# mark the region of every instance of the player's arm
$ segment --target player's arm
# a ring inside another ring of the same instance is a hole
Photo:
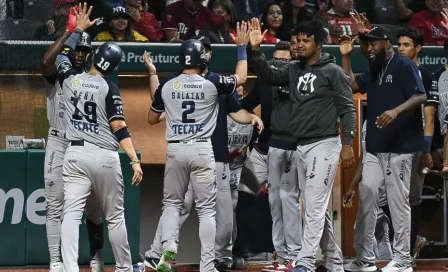
[[[62,47],[71,34],[71,32],[67,31],[60,37],[60,38],[53,43],[45,53],[41,60],[41,74],[45,77],[51,77],[55,75],[56,73],[56,69],[55,64],[57,55],[60,53]]]
[[[356,110],[354,105],[352,92],[350,87],[349,78],[344,72],[343,70],[338,67],[333,73],[332,84],[334,95],[334,103],[342,124],[343,126],[343,134],[342,145],[343,143],[341,154],[342,162],[345,168],[351,167],[354,162],[354,156],[352,147],[356,129]]]
[[[434,134],[435,110],[439,103],[438,83],[435,77],[432,73],[426,71],[423,73],[421,73],[424,87],[425,87],[427,98],[424,108],[424,152],[428,153],[431,152],[432,139]]]
[[[412,110],[420,106],[427,101],[427,97],[426,92],[417,67],[414,63],[408,63],[400,73],[403,80],[403,86],[405,94],[408,98],[404,103],[395,108],[397,115],[399,115],[404,112]]]
[[[260,106],[260,98],[259,85],[259,81],[257,80],[251,91],[242,99],[240,101],[241,107],[246,110],[250,112],[252,112],[259,104]]]
[[[350,86],[352,89],[352,93],[356,93],[363,90],[367,82],[367,75],[365,71],[361,76],[355,77],[352,69],[350,56],[353,51],[354,47],[355,40],[350,37],[351,36],[345,35],[341,35],[341,41],[339,46],[341,55],[341,66],[348,75],[350,79]]]
[[[72,75],[76,74],[76,72],[73,68],[68,56],[75,50],[76,44],[82,34],[83,31],[78,28],[77,27],[65,42],[56,58],[56,67],[60,84],[67,78]]]
[[[236,92],[232,93],[234,94],[228,96],[227,99],[227,111],[230,117],[236,122],[242,124],[250,124],[255,125],[259,128],[259,133],[261,133],[264,129],[262,120],[257,116],[254,114],[249,113],[247,110],[241,108],[240,104],[238,102],[238,96]]]
[[[144,61],[146,66],[148,70],[150,83],[149,87],[151,100],[154,101],[154,99],[156,91],[160,85],[159,79],[157,73],[156,68],[152,62],[152,60],[148,53],[145,50],[144,55]],[[160,122],[161,121],[165,119],[165,113],[162,113],[159,118]],[[148,112],[148,119],[149,121],[149,116],[150,112]]]
[[[164,114],[165,108],[163,100],[161,94],[163,86],[164,85],[159,85],[159,86],[155,93],[153,101],[148,114],[148,122],[150,125],[154,125],[162,121],[162,114]]]
[[[259,78],[263,78],[264,81],[270,85],[277,86],[289,86],[289,69],[290,65],[296,65],[291,63],[286,65],[279,69],[271,67],[265,59],[265,55],[261,52],[260,47],[252,47],[252,51],[250,55],[249,62],[252,70]]]

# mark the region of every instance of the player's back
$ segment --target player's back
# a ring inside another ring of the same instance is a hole
[[[200,75],[195,75],[181,74],[165,83],[161,91],[161,95],[165,106],[167,124],[166,133],[166,141],[183,141],[201,138],[210,138],[215,128],[218,111],[218,91],[216,86],[209,80]]]
[[[64,80],[62,86],[64,94],[66,110],[66,120],[67,126],[66,131],[68,140],[72,141],[83,140],[109,150],[117,150],[119,145],[118,141],[112,132],[109,122],[111,118],[107,108],[118,101],[120,102],[113,107],[119,107],[122,113],[122,108],[121,99],[115,100],[111,90],[118,90],[117,86],[99,75],[90,75],[86,73],[76,75],[73,75]]]

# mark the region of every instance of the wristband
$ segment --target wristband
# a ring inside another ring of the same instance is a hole
[[[424,136],[424,141],[423,152],[428,153],[431,151],[432,138],[434,137],[430,136]]]
[[[237,47],[238,55],[238,61],[242,61],[243,60],[247,61],[247,55],[246,46],[240,45]]]
[[[138,160],[134,160],[130,162],[130,165],[139,164],[141,163],[140,160],[136,159]]]
[[[127,127],[128,126],[124,127],[123,127],[118,130],[114,133],[119,142],[120,142],[125,139],[131,137],[130,133]]]

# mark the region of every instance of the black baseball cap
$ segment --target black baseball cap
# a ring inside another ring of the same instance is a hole
[[[211,42],[209,38],[207,36],[203,36],[199,35],[194,37],[191,39],[199,40],[204,46],[204,47],[210,51],[212,50],[211,46]]]
[[[368,33],[364,33],[359,35],[359,39],[362,40],[377,40],[375,41],[383,40],[387,40],[391,41],[392,39],[392,35],[389,29],[386,28],[382,26],[376,26],[372,28],[371,28]]]

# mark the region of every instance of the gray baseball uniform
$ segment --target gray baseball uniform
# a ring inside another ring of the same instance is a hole
[[[257,150],[256,146],[252,150],[243,167],[241,171],[241,175],[240,182],[238,186],[238,191],[245,192],[257,196],[261,191],[263,187],[267,182],[268,174],[268,167],[267,154],[264,154]]]
[[[66,138],[65,131],[66,127],[64,98],[61,86],[57,80],[57,75],[50,77],[46,77],[47,115],[48,121],[50,126],[45,156],[44,167],[45,192],[47,213],[46,216],[46,227],[47,237],[50,259],[50,263],[61,262],[60,249],[60,232],[63,208],[64,193],[62,171],[64,155],[68,146],[69,142]],[[90,194],[86,207],[87,218],[93,223],[101,226],[101,214],[95,194]],[[90,240],[91,248],[95,242]],[[92,230],[88,227],[89,234]]]
[[[440,103],[438,109],[439,116],[438,116],[440,123],[441,135],[445,135],[447,131],[448,117],[448,70],[444,71],[443,71],[438,80],[438,87]]]
[[[124,216],[123,184],[121,168],[118,151],[119,142],[111,130],[110,122],[114,120],[124,120],[122,102],[119,89],[115,84],[98,75],[91,75],[84,73],[76,75],[66,55],[70,52],[74,45],[67,44],[57,59],[57,69],[64,96],[66,111],[65,116],[67,124],[66,136],[70,143],[65,155],[63,168],[64,190],[64,204],[63,219],[61,229],[61,248],[65,271],[79,271],[78,262],[78,250],[79,228],[83,210],[89,195],[93,190],[98,196],[100,205],[107,222],[110,242],[116,263],[116,271],[132,272],[132,264]],[[73,40],[69,38],[68,43]]]
[[[215,128],[218,112],[218,95],[234,93],[236,86],[236,78],[232,76],[228,77],[215,74],[203,76],[192,74],[182,74],[160,85],[155,94],[155,98],[151,108],[152,112],[166,112],[166,139],[168,143],[167,159],[165,168],[163,210],[160,221],[162,225],[162,244],[164,250],[177,252],[179,233],[179,215],[184,206],[185,195],[191,183],[200,223],[199,232],[201,243],[201,254],[200,271],[214,271],[216,225],[215,216],[216,195],[217,189],[216,171],[213,151],[210,138]]]

